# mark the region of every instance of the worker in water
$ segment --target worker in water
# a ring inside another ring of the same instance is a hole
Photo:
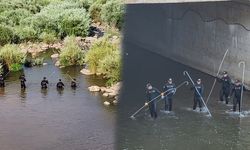
[[[59,81],[57,84],[57,89],[63,89],[64,88],[64,84],[61,80],[60,78]]]
[[[202,108],[202,97],[204,89],[204,88],[201,82],[201,79],[198,79],[195,85],[190,89],[194,90],[194,101],[193,110],[196,110],[197,104],[198,103],[200,110],[201,112]]]
[[[149,82],[146,86],[146,91],[147,101],[145,103],[146,106],[149,106],[150,113],[152,118],[156,119],[157,117],[156,103],[157,97],[161,97],[159,96],[162,95],[163,97],[163,93],[161,94],[161,92],[157,89],[153,87],[152,86]]]
[[[46,78],[45,76],[41,82],[41,88],[43,89],[47,89],[49,83],[47,79]]]
[[[175,85],[172,80],[170,77],[163,87],[164,96],[165,106],[165,111],[172,111],[172,98],[176,91],[176,89]]]
[[[19,79],[21,84],[21,88],[24,89],[26,89],[26,83],[25,85],[26,79],[24,74],[20,76]]]
[[[5,84],[4,77],[1,73],[0,75],[0,87],[5,87]]]
[[[219,82],[222,82],[222,86],[220,92],[220,101],[224,101],[224,97],[227,105],[229,101],[230,92],[231,90],[231,83],[232,85],[231,80],[231,78],[229,77],[227,72],[225,71],[224,70],[223,75],[221,78],[218,79],[220,79]]]
[[[71,86],[72,88],[76,88],[77,86],[75,77],[71,82]]]
[[[244,90],[245,92],[246,90],[245,86],[241,84],[239,80],[236,80],[236,81],[232,89],[231,96],[234,94],[233,101],[233,110],[235,113],[237,105],[239,105],[239,113],[241,110],[241,95],[242,97],[241,93],[242,95]]]

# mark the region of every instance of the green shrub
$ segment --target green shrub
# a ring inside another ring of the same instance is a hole
[[[24,42],[31,41],[35,41],[37,39],[37,35],[35,29],[31,28],[33,27],[26,26],[22,27],[24,26],[18,26],[20,27],[16,27],[15,30],[15,34],[18,38],[20,41]]]
[[[33,59],[33,64],[32,62],[33,66],[36,66],[43,65],[44,61],[44,58],[37,58]]]
[[[55,37],[55,33],[49,33],[43,32],[39,37],[39,39],[48,44],[54,43],[58,40],[56,36]]]
[[[117,46],[109,42],[108,39],[104,38],[102,39],[101,39],[92,45],[92,46],[86,54],[85,59],[85,60],[89,67],[90,71],[93,71],[91,72],[96,73],[98,68],[100,64],[100,61],[107,56],[107,55],[112,53],[113,50],[114,52],[116,48],[117,50]]]
[[[74,36],[70,36],[72,37],[67,37],[65,38],[64,47],[60,52],[59,59],[60,65],[65,66],[79,65],[83,65],[84,63],[84,51],[82,51],[78,45],[76,40]]]
[[[106,2],[108,0],[96,0],[90,7],[89,9],[90,15],[93,21],[98,22],[102,21],[101,20],[101,15],[100,13],[103,6]]]
[[[14,71],[14,72],[22,70],[22,64],[16,63],[12,64],[11,64],[9,68],[11,70],[9,71]]]
[[[104,77],[108,79],[107,84],[110,85],[111,85],[121,80],[121,58],[120,51],[118,48],[117,50],[112,52],[112,53],[108,55],[103,59],[100,61],[100,65],[98,70],[100,70],[97,72],[100,72],[105,75]]]
[[[4,65],[0,64],[0,74],[3,74],[4,72],[3,66]]]
[[[16,64],[20,64],[20,65],[24,62],[25,58],[25,54],[21,52],[21,50],[17,45],[11,44],[6,44],[5,46],[0,49],[0,57],[8,67],[9,69],[13,69],[17,68],[18,65]]]
[[[70,10],[65,10],[62,14],[62,15],[59,20],[59,25],[60,33],[63,34],[70,36],[71,35],[81,36],[85,36],[88,35],[88,31],[90,26],[90,19],[89,15],[86,11],[85,9],[68,9]]]
[[[85,8],[87,11],[90,7],[94,2],[94,0],[72,0],[72,1],[77,3],[81,8]]]
[[[8,26],[0,25],[0,45],[5,45],[3,44],[11,43],[13,36],[14,38],[14,33],[12,29],[13,28],[6,27]]]
[[[1,24],[4,24],[12,26],[20,25],[20,21],[23,19],[28,17],[31,16],[31,12],[25,9],[16,9],[14,10],[8,10],[1,13],[0,14],[1,18],[0,21],[1,19]]]
[[[106,22],[109,25],[117,27],[120,29],[122,27],[123,21],[123,17],[125,10],[124,5],[121,0],[109,0],[111,1],[107,1],[107,3],[103,5],[100,14],[101,12],[101,17],[102,21]]]

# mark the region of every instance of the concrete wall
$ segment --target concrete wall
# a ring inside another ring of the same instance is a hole
[[[226,50],[229,49],[228,54],[222,67],[222,71],[226,70],[235,78],[241,79],[243,69],[238,67],[238,63],[242,60],[246,61],[246,69],[245,76],[247,84],[250,84],[250,5],[238,2],[204,2],[202,3],[189,3],[167,4],[146,4],[128,5],[127,9],[124,40],[128,42],[135,43],[149,50],[202,71],[212,75],[215,75],[219,67],[219,65]]]

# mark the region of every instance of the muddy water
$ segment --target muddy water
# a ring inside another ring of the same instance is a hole
[[[114,131],[116,110],[112,107],[105,107],[103,104],[104,98],[96,93],[97,94],[90,93],[87,89],[87,87],[94,84],[99,85],[103,85],[104,83],[102,79],[97,77],[89,77],[81,75],[80,72],[81,67],[72,67],[60,69],[54,66],[54,63],[47,54],[45,61],[47,65],[40,67],[24,68],[23,72],[26,76],[27,82],[27,88],[25,91],[21,90],[18,78],[21,72],[15,73],[10,73],[6,81],[6,88],[0,90],[0,149],[5,150],[78,150],[89,149],[93,150],[100,149],[108,150],[113,149],[114,141]],[[40,86],[40,82],[43,76],[47,76],[50,83],[48,90],[41,90]],[[70,79],[67,74],[77,79],[79,87],[75,90],[70,88]],[[62,91],[57,91],[55,85],[60,77],[67,87]]]
[[[213,150],[217,149],[224,150],[250,150],[250,117],[249,113],[250,107],[250,96],[247,91],[244,95],[244,100],[243,108],[246,114],[242,118],[236,113],[232,113],[232,99],[230,99],[230,105],[226,105],[218,101],[220,85],[216,84],[214,91],[208,103],[208,107],[212,114],[212,118],[207,117],[206,113],[192,110],[193,100],[193,92],[189,90],[191,86],[184,86],[177,90],[173,103],[173,112],[169,113],[161,112],[164,108],[164,103],[160,101],[157,106],[158,110],[158,118],[154,120],[150,118],[148,110],[145,109],[135,116],[135,120],[128,118],[145,103],[145,84],[149,82],[161,91],[164,81],[171,77],[177,85],[188,79],[183,73],[184,69],[188,71],[193,79],[201,78],[203,82],[205,89],[204,99],[206,100],[212,85],[214,78],[208,75],[188,67],[182,64],[177,63],[154,53],[149,52],[145,49],[133,44],[125,42],[124,63],[123,90],[118,108],[117,127],[117,149],[132,150],[136,149],[141,150],[202,150]]]

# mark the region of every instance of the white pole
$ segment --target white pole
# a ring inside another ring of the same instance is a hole
[[[187,71],[184,71],[183,74],[188,76],[188,77],[192,83],[196,91],[199,95],[200,96],[203,103],[210,117],[212,117],[212,116],[203,98],[196,87],[195,86],[195,85],[192,79]]]

